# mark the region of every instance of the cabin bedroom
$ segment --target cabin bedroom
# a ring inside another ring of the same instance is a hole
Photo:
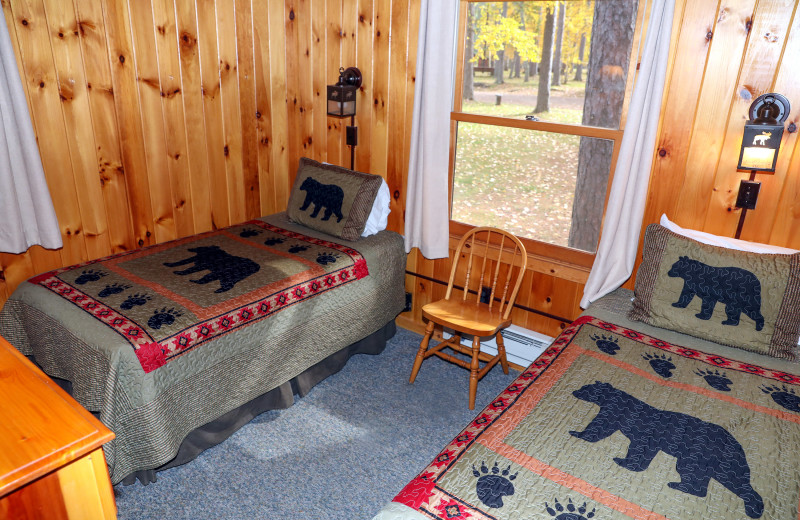
[[[775,0],[2,0],[0,115],[0,516],[8,519],[216,518],[421,520],[426,519],[800,519],[800,194],[800,1]]]

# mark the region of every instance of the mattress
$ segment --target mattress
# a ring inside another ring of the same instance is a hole
[[[159,467],[173,459],[187,433],[286,383],[338,351],[375,332],[394,319],[403,308],[405,255],[401,235],[386,231],[349,243],[292,223],[283,212],[243,224],[39,275],[20,285],[0,312],[0,333],[25,354],[31,356],[50,376],[71,382],[73,397],[114,431],[116,438],[103,447],[114,484],[135,472]]]
[[[571,520],[635,518],[648,519],[750,518],[779,519],[799,518],[800,474],[796,453],[800,445],[800,365],[735,349],[626,319],[631,292],[621,290],[595,304],[562,332],[552,345],[448,444],[375,518],[379,520],[446,519],[548,519]]]

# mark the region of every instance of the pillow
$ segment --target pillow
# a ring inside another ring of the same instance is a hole
[[[391,197],[388,185],[385,180],[381,179],[382,181],[377,195],[366,223],[365,228],[361,235],[363,237],[369,236],[385,229],[388,224],[388,217],[391,211],[390,206],[390,201]]]
[[[800,329],[800,254],[760,254],[712,246],[677,234],[657,224],[652,224],[646,229],[642,263],[636,277],[633,306],[628,318],[731,346],[780,358],[795,359],[798,354],[798,337]]]
[[[772,245],[747,241],[715,235],[700,231],[684,229],[669,220],[665,214],[662,214],[660,222],[662,226],[680,235],[688,237],[705,244],[713,245],[736,250],[768,254],[793,254],[799,251]]]
[[[364,229],[369,215],[382,181],[380,176],[358,172],[330,164],[325,164],[306,158],[301,158],[295,182],[289,197],[287,213],[290,220],[310,228],[350,241],[357,240]]]
[[[702,243],[731,249],[766,254],[792,254],[800,252],[797,250],[766,244],[746,241],[733,238],[715,235],[701,231],[685,229],[670,221],[666,214],[662,214],[660,222],[662,226],[678,234],[691,238]],[[797,343],[800,345],[800,338]]]

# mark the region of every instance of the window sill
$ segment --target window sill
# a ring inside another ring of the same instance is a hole
[[[595,257],[595,254],[573,249],[549,244],[527,238],[519,237],[526,249],[528,258],[528,269],[537,272],[578,283],[585,284]],[[455,250],[459,241],[465,232],[474,226],[450,220],[450,230],[449,249]]]

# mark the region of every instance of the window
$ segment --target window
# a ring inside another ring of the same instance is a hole
[[[461,0],[458,67],[452,125],[452,221],[472,226],[491,225],[506,229],[521,237],[544,243],[548,253],[571,258],[589,266],[598,242],[607,190],[622,136],[622,128],[638,56],[641,21],[645,13],[638,0],[482,1]]]

